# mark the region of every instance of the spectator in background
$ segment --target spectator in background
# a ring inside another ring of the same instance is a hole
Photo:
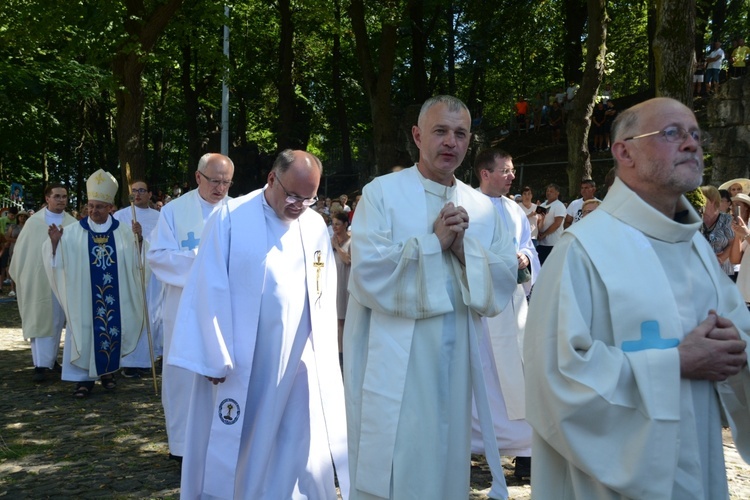
[[[542,217],[539,223],[539,230],[537,250],[540,262],[542,265],[551,252],[553,247],[559,240],[564,229],[563,225],[566,215],[566,207],[559,199],[560,189],[558,185],[554,184],[548,184],[546,191],[546,200],[541,206],[543,212]]]
[[[541,128],[543,116],[544,108],[544,100],[541,93],[537,92],[531,102],[531,105],[533,114],[534,126],[535,133],[539,132]]]
[[[722,213],[726,213],[731,214],[732,198],[728,190],[724,189],[719,189],[720,199],[721,197],[719,211]]]
[[[518,133],[520,136],[521,130],[525,130],[528,134],[528,123],[529,105],[523,96],[519,96],[517,102],[515,103],[516,119],[518,129]]]
[[[344,212],[339,212],[333,215],[332,225],[333,233],[331,239],[337,273],[337,297],[336,301],[338,314],[338,339],[339,361],[343,368],[343,331],[348,300],[348,289],[349,276],[351,265],[351,238],[348,232],[349,222],[348,215]]]
[[[743,38],[738,38],[737,42],[737,46],[732,53],[732,61],[733,77],[743,77],[746,73],[746,62],[749,55],[750,57],[750,49],[746,46]]]
[[[339,202],[343,211],[347,213],[351,211],[351,207],[348,206],[348,195],[344,194],[343,194],[339,196]]]
[[[610,133],[612,124],[617,115],[617,111],[613,101],[609,100],[606,104],[605,119],[603,130],[604,134],[604,140],[605,150],[609,151],[611,144],[611,138]]]
[[[706,91],[711,94],[718,92],[719,86],[720,71],[725,58],[725,54],[721,48],[721,41],[713,41],[713,49],[709,54],[706,60],[707,61],[706,80]]]
[[[732,227],[732,216],[726,213],[720,212],[720,205],[721,197],[718,190],[713,186],[702,186],[701,190],[707,202],[703,212],[703,224],[701,228],[701,232],[711,246],[723,271],[729,276],[734,275],[734,269],[733,265],[730,261],[730,253],[735,237]]]
[[[592,123],[591,128],[593,133],[594,145],[594,152],[596,152],[604,150],[604,129],[606,118],[606,111],[604,102],[600,100],[595,107],[592,114]]]
[[[521,200],[519,204],[521,208],[525,213],[528,219],[530,227],[532,241],[536,249],[537,244],[538,228],[539,214],[536,212],[537,206],[533,201],[533,191],[529,186],[525,186],[522,191],[521,196]]]
[[[549,124],[552,131],[552,144],[556,145],[560,143],[561,137],[561,129],[563,121],[564,116],[563,111],[559,103],[556,100],[553,104],[549,114]]]
[[[601,201],[597,199],[589,199],[584,202],[582,207],[581,214],[581,219],[582,219],[589,214],[595,210],[601,203]]]
[[[21,211],[17,214],[15,223],[12,223],[7,226],[5,236],[8,243],[8,266],[13,265],[12,264],[16,242],[29,216],[28,212],[24,211]],[[11,280],[10,284],[11,286],[11,290],[8,294],[9,297],[15,297],[16,293],[15,288],[15,281]],[[17,257],[22,259],[22,256]]]
[[[702,54],[695,62],[694,70],[693,75],[694,92],[694,96],[700,96],[705,95],[704,82],[704,78],[706,70],[706,63],[705,58]]]

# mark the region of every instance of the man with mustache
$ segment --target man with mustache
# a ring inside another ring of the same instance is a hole
[[[527,418],[533,429],[532,491],[537,498],[617,499],[622,498],[729,498],[722,446],[722,421],[726,416],[741,454],[748,458],[748,397],[750,385],[746,351],[750,319],[745,303],[734,284],[724,276],[712,251],[699,231],[702,220],[683,195],[701,184],[703,176],[702,133],[692,111],[677,100],[656,97],[624,111],[614,122],[612,151],[616,164],[616,179],[598,209],[565,232],[543,268],[532,296],[524,342]]]

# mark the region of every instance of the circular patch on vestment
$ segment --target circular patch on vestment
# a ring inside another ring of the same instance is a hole
[[[234,399],[228,398],[222,401],[219,405],[218,411],[220,420],[227,425],[232,425],[237,422],[241,412],[240,410],[240,406]]]

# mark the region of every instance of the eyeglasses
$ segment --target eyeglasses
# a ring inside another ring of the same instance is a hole
[[[200,171],[197,172],[206,179],[212,187],[218,187],[220,186],[226,188],[233,186],[233,181],[229,180],[224,180],[214,179],[210,178]]]
[[[288,204],[301,203],[303,206],[308,207],[314,204],[318,201],[318,196],[311,198],[305,198],[291,194],[287,192],[280,180],[278,176],[274,173],[275,179],[276,179],[284,192],[286,196],[286,203]]]
[[[515,175],[516,173],[516,169],[502,169],[504,170],[500,170],[500,173],[505,176],[510,175]]]
[[[652,132],[630,137],[623,139],[624,141],[643,138],[656,135],[661,135],[667,142],[676,143],[682,143],[689,137],[690,137],[702,146],[707,139],[700,129],[688,130],[678,126],[669,126],[662,130]]]
[[[132,189],[132,193],[135,194],[144,194],[148,192],[148,190],[143,188],[140,188],[136,189]]]

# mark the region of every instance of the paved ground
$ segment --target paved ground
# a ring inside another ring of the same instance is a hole
[[[15,302],[0,300],[0,438],[0,497],[16,499],[157,498],[174,499],[179,497],[179,470],[176,463],[168,460],[161,404],[154,392],[152,378],[132,379],[118,378],[118,387],[110,393],[97,385],[89,399],[75,400],[71,395],[74,384],[61,382],[56,374],[49,375],[46,382],[40,384],[31,382],[32,370],[29,346],[22,338]],[[750,467],[739,458],[729,435],[725,433],[725,452],[732,499],[750,499]],[[484,500],[492,478],[482,457],[473,457],[469,500]],[[532,497],[529,485],[512,477],[512,466],[508,458],[503,459],[511,499],[528,500]]]

